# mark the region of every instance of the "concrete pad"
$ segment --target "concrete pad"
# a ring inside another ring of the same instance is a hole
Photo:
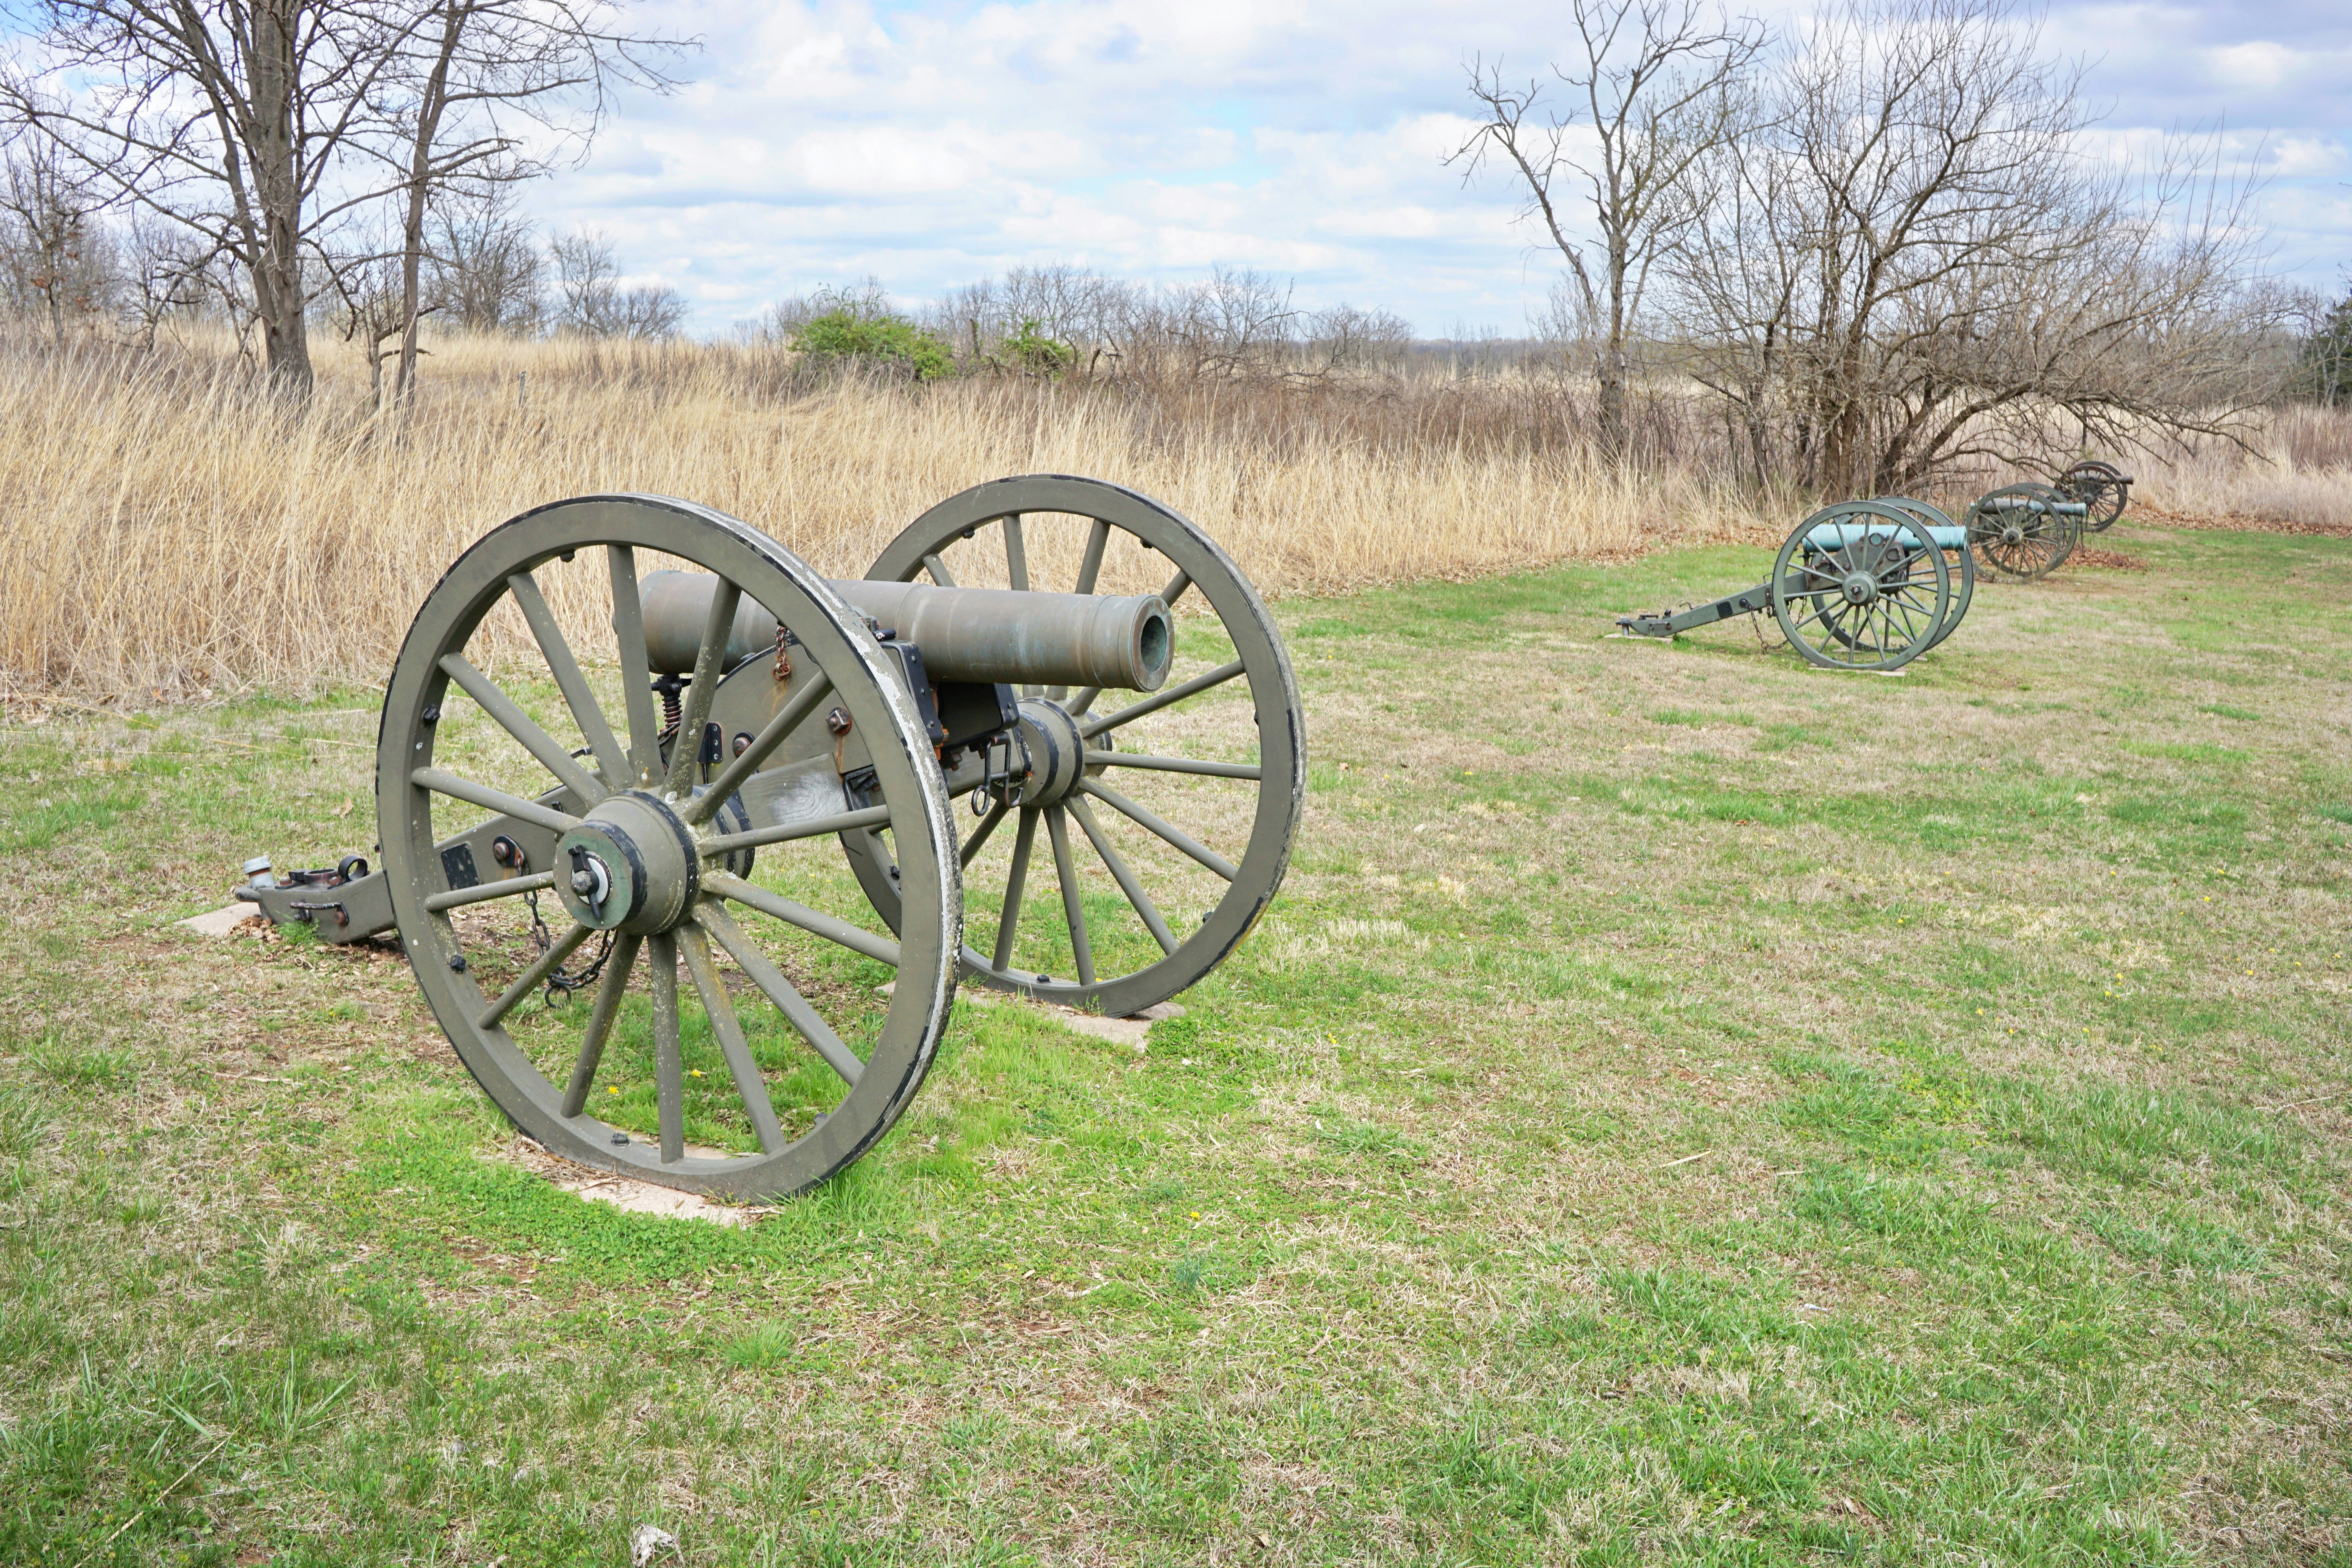
[[[760,1210],[712,1201],[701,1195],[579,1165],[553,1154],[528,1141],[518,1139],[515,1149],[522,1163],[554,1184],[583,1198],[606,1204],[627,1212],[690,1219],[739,1227],[753,1225],[760,1216]],[[721,1152],[689,1146],[689,1153],[712,1156]]]
[[[1045,1009],[1066,1026],[1077,1032],[1131,1047],[1139,1053],[1147,1047],[1150,1026],[1156,1022],[1182,1016],[1186,1010],[1175,1003],[1161,1003],[1131,1016],[1117,1018],[1085,1014],[1059,1008]]]
[[[261,918],[257,905],[240,901],[217,910],[180,921],[176,924],[204,936],[218,938],[228,936],[248,919]]]
[[[748,1226],[756,1221],[757,1212],[745,1207],[714,1203],[703,1196],[630,1179],[581,1171],[578,1180],[550,1178],[583,1198],[607,1204],[627,1212],[698,1220],[723,1226]]]

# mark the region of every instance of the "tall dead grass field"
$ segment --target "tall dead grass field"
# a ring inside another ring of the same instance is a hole
[[[919,387],[845,380],[813,388],[788,355],[771,348],[455,339],[432,342],[420,398],[396,420],[371,413],[362,374],[326,351],[320,393],[300,407],[269,395],[220,342],[144,352],[0,341],[0,679],[9,690],[138,702],[251,687],[298,692],[331,681],[381,679],[418,601],[447,563],[495,523],[528,508],[576,494],[632,489],[687,498],[751,521],[830,574],[856,576],[895,531],[931,504],[971,484],[1011,474],[1050,470],[1111,479],[1171,503],[1213,532],[1269,594],[1332,593],[1413,580],[1452,579],[1787,529],[1802,500],[1758,497],[1694,450],[1621,468],[1598,463],[1560,399],[1493,380],[1371,388],[1137,390],[980,378]],[[2352,514],[2352,487],[2339,467],[2316,477],[2286,473],[2293,506]],[[2229,475],[2183,469],[2200,508],[2230,510]]]

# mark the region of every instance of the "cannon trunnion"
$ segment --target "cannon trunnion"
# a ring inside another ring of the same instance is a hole
[[[258,861],[241,897],[337,942],[394,931],[435,1015],[477,1080],[527,1135],[570,1159],[675,1186],[753,1199],[800,1191],[853,1162],[904,1112],[927,1074],[960,980],[1112,1015],[1141,1013],[1198,981],[1244,936],[1278,889],[1305,796],[1297,682],[1262,600],[1227,556],[1187,519],[1132,491],[1080,478],[1034,476],[977,486],[918,518],[858,581],[827,581],[751,524],[667,497],[597,495],[541,507],[491,531],[452,566],[422,605],[389,679],[377,753],[378,858],[275,877]],[[979,879],[978,941],[966,942],[966,875]],[[1098,593],[1108,574],[1150,592]],[[1007,585],[960,586],[956,570]],[[1049,569],[1069,591],[1041,592]]]

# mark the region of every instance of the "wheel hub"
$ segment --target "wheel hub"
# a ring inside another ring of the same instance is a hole
[[[1020,700],[1017,735],[1029,758],[1029,773],[1013,800],[1021,806],[1036,807],[1058,803],[1074,791],[1083,773],[1086,744],[1076,720],[1056,701],[1039,697]]]
[[[699,852],[692,831],[667,804],[641,791],[611,795],[557,841],[554,867],[558,893],[573,919],[595,930],[649,934],[670,930],[685,918],[699,890]]]
[[[2010,523],[2003,528],[2000,538],[2003,543],[2013,547],[2021,543],[2024,538],[2024,531],[2015,523]]]
[[[1841,586],[1843,596],[1850,605],[1862,605],[1874,602],[1879,595],[1879,588],[1875,578],[1872,574],[1858,571],[1850,574],[1843,579]]]

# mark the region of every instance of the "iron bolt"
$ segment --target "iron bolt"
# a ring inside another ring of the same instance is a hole
[[[753,738],[749,732],[737,732],[731,743],[731,755],[738,757],[741,756],[752,743]]]
[[[451,956],[448,961],[448,966],[453,972],[463,973],[467,969],[467,962],[464,954],[458,953]]]
[[[853,726],[850,717],[843,708],[835,707],[828,712],[825,721],[829,731],[836,736],[846,735]]]

